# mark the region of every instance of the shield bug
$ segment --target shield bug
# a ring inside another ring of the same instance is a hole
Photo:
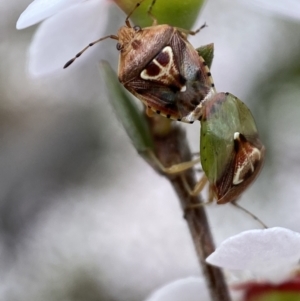
[[[236,97],[228,93],[218,93],[203,105],[201,121],[200,150],[200,157],[202,168],[209,183],[211,191],[217,200],[218,205],[234,201],[240,196],[255,179],[262,167],[264,159],[265,149],[260,140],[254,119],[250,111],[245,104]]]
[[[157,25],[156,19],[152,16],[151,11],[156,0],[153,0],[151,6],[149,7],[148,14],[153,20],[152,26],[144,28],[131,25],[129,18],[142,1],[138,3],[125,20],[125,25],[119,29],[117,35],[109,35],[89,44],[72,59],[65,64],[64,68],[68,67],[77,58],[90,47],[103,40],[110,38],[118,41],[117,48],[120,53],[119,59],[118,76],[120,83],[130,92],[144,103],[150,116],[151,111],[175,120],[192,123],[200,118],[202,102],[211,97],[215,92],[213,80],[209,69],[204,60],[186,38],[188,34],[196,35],[205,25],[201,26],[197,31],[190,31],[177,28],[166,24],[162,25]]]
[[[198,195],[208,182],[209,186],[209,203],[215,198],[218,204],[223,204],[236,201],[241,195],[254,181],[258,175],[263,165],[265,152],[265,148],[260,139],[254,119],[249,109],[241,100],[229,93],[217,93],[202,104],[200,142],[200,159],[204,175],[192,190],[186,184],[186,188],[191,195]],[[199,163],[199,159],[174,165],[168,168],[164,168],[156,159],[157,164],[163,172],[172,174],[182,172],[190,168]],[[248,211],[238,205],[236,205],[251,215]]]

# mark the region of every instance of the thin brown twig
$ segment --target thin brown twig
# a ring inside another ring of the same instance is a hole
[[[183,175],[187,183],[190,187],[194,187],[195,183],[194,170],[191,169],[183,174],[177,175],[163,175],[169,179],[177,194],[181,204],[194,244],[200,265],[207,283],[212,301],[231,301],[230,297],[223,273],[219,268],[208,265],[205,260],[214,250],[215,248],[204,206],[199,206],[191,210],[186,210],[191,204],[199,204],[201,200],[200,196],[193,197],[186,191],[183,179]],[[152,133],[155,146],[156,155],[164,166],[168,167],[178,163],[191,160],[192,156],[187,142],[184,130],[177,125],[173,125],[168,132],[163,131],[163,136],[159,130],[159,122],[166,123],[158,117],[148,119]]]

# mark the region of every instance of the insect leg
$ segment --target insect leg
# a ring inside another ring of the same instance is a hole
[[[129,19],[134,12],[141,4],[144,0],[142,0],[138,2],[132,10],[127,16],[125,20],[125,25],[126,23],[127,27],[131,28],[132,27],[130,23]]]
[[[147,12],[149,16],[153,21],[152,26],[156,26],[158,22],[157,21],[157,20],[153,14],[152,13],[152,9],[156,2],[156,0],[153,0]]]
[[[187,170],[193,167],[197,164],[199,163],[199,158],[191,161],[182,162],[177,164],[171,165],[173,166],[167,167],[163,166],[162,164],[156,156],[152,151],[149,151],[148,153],[151,158],[158,168],[158,169],[164,173],[169,174],[178,174]]]

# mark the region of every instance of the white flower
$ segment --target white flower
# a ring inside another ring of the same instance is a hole
[[[17,29],[22,29],[46,19],[38,28],[34,36],[28,51],[28,65],[29,73],[34,76],[40,76],[62,69],[65,63],[89,43],[101,37],[103,33],[107,19],[106,3],[102,0],[34,0],[21,15],[17,23]]]
[[[276,282],[280,282],[288,278],[297,267],[300,257],[300,234],[284,228],[276,227],[262,230],[254,230],[246,231],[231,237],[223,242],[206,260],[210,264],[223,268],[231,270],[237,270],[250,272],[253,276],[263,278],[269,281]]]
[[[180,279],[170,283],[155,291],[150,297],[145,300],[148,301],[187,301],[185,300],[192,301],[206,301],[210,300],[210,299],[206,285],[203,280],[204,279],[193,277],[187,277],[189,278]]]
[[[284,228],[275,227],[267,229],[245,231],[226,240],[205,260],[210,264],[233,271],[233,270],[246,272],[250,272],[253,276],[263,278],[269,282],[281,283],[293,276],[291,274],[296,268],[299,262],[300,256],[300,234]],[[208,291],[203,279],[194,277],[189,277],[172,282],[155,291],[146,301],[162,301],[209,300]],[[231,290],[233,300],[245,300],[241,291],[242,286],[237,290]],[[244,284],[245,291],[248,287]],[[238,284],[242,280],[239,279]]]

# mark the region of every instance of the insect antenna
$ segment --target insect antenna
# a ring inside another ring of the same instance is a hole
[[[78,53],[77,53],[75,57],[70,60],[65,64],[63,68],[67,68],[68,67],[78,58],[89,48],[98,43],[102,41],[103,40],[110,38],[110,39],[119,40],[118,36],[114,35],[110,35],[101,38],[89,44],[82,50]]]
[[[243,207],[239,205],[236,201],[232,201],[231,204],[237,208],[243,211],[250,216],[260,224],[264,229],[268,229],[268,228],[265,223],[262,222],[259,218],[249,211]]]
[[[191,36],[192,35],[195,35],[200,32],[200,31],[206,27],[208,27],[208,26],[205,22],[204,24],[199,27],[199,28],[194,31],[190,31]]]

